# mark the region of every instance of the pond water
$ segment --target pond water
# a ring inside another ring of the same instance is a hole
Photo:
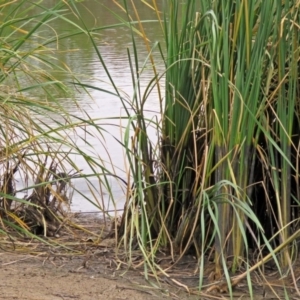
[[[119,99],[109,94],[96,89],[88,89],[89,95],[75,88],[75,97],[81,109],[70,99],[61,98],[62,105],[73,115],[89,117],[98,121],[108,133],[102,132],[103,136],[89,128],[85,128],[87,132],[77,130],[77,134],[82,135],[92,147],[79,138],[75,139],[78,147],[85,152],[90,153],[94,157],[99,157],[99,163],[105,163],[107,169],[112,170],[111,161],[114,165],[114,172],[122,178],[126,179],[124,154],[120,145],[115,138],[122,140],[120,125],[126,126],[128,121],[119,119],[122,116],[126,116],[125,111]],[[128,48],[132,54],[132,43],[130,30],[124,26],[120,27],[98,30],[94,37],[98,48],[114,82],[120,91],[131,101],[134,92],[127,52]],[[74,74],[83,82],[99,89],[113,90],[106,73],[89,38],[82,34],[65,39],[59,42],[56,58],[58,62],[67,64]],[[125,18],[126,17],[112,0],[104,0],[100,1],[84,1],[78,5],[81,16],[88,27],[102,27],[121,22],[114,17],[114,12]],[[95,202],[95,197],[100,204],[105,203],[105,209],[113,210],[114,206],[107,192],[100,189],[99,184],[99,178],[90,176],[88,185],[84,179],[73,179],[72,182],[81,193],[75,192],[73,196],[72,205],[73,211],[96,211],[96,207],[85,199],[80,193]],[[124,207],[124,184],[113,177],[109,180],[117,210]],[[152,47],[157,41],[163,42],[163,34],[159,24],[154,22],[143,23]],[[148,98],[145,106],[150,118],[155,116],[159,118],[159,101],[157,91],[154,89]],[[141,20],[157,20],[156,16],[152,10],[141,1],[134,1]],[[54,28],[58,34],[71,32],[75,28],[62,20],[56,20],[48,34],[53,34]],[[143,40],[136,35],[136,45],[140,64],[140,70],[148,54]],[[149,62],[141,75],[141,85],[144,90],[153,77],[153,72]],[[78,168],[82,169],[84,174],[91,174],[91,170],[83,158],[79,156],[73,156],[74,161]],[[153,54],[156,59],[157,67],[161,75],[163,72],[163,63],[157,47]],[[69,80],[58,74],[54,74],[62,81]],[[82,26],[81,22],[71,16],[72,21]],[[49,1],[47,5],[54,5],[55,1]],[[94,134],[87,137],[86,132]],[[155,141],[155,135],[153,131],[153,138]]]

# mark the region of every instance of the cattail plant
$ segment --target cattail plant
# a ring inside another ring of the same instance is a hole
[[[127,15],[127,20],[119,18],[132,32],[132,48],[128,50],[128,60],[131,70],[133,95],[131,99],[124,99],[111,77],[100,52],[94,44],[98,56],[115,90],[115,95],[123,104],[128,114],[128,125],[122,142],[129,165],[128,180],[133,183],[128,191],[118,240],[126,249],[130,260],[137,245],[143,254],[146,277],[148,268],[155,272],[157,249],[163,249],[169,252],[175,261],[174,252],[182,257],[189,248],[197,254],[200,266],[200,287],[207,254],[214,252],[215,278],[226,277],[230,289],[231,283],[230,272],[236,272],[245,263],[248,270],[254,270],[260,263],[251,268],[249,259],[250,250],[267,250],[267,255],[262,263],[273,258],[278,266],[291,266],[290,246],[297,236],[299,185],[299,4],[291,1],[226,1],[192,0],[181,3],[176,0],[165,0],[162,13],[158,8],[157,0],[147,2],[150,9],[154,10],[165,37],[164,41],[153,42],[149,40],[133,1],[115,2]],[[158,89],[159,113],[156,119],[149,119],[145,111],[145,104],[152,89]],[[140,78],[149,62],[153,70],[153,78],[142,93]],[[149,54],[141,65],[135,42],[137,38],[142,38]],[[157,64],[153,55],[154,50],[160,53],[166,71],[162,74],[158,73]],[[149,136],[149,127],[155,128],[158,138],[155,142]],[[164,96],[161,85],[164,79]],[[129,113],[128,106],[134,113]]]

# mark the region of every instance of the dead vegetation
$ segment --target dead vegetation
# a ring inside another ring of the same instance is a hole
[[[32,179],[34,183],[32,186],[27,186],[22,188],[23,192],[25,190],[28,194],[21,198],[18,197],[16,187],[16,175],[22,173],[27,178],[24,182],[28,182],[28,173],[24,174],[24,167],[26,164],[27,172],[30,168],[23,154],[16,162],[7,161],[1,165],[1,187],[0,208],[1,226],[4,231],[15,229],[20,232],[29,232],[37,235],[52,236],[56,236],[64,224],[64,220],[69,210],[72,199],[73,188],[71,182],[71,178],[78,176],[78,172],[64,172],[60,171],[63,167],[59,162],[57,158],[52,158],[50,164],[48,161],[50,156],[46,155],[43,162],[39,162],[35,168],[31,168]]]

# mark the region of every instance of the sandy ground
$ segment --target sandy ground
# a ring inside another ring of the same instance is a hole
[[[126,299],[130,300],[171,299],[209,299],[193,295],[190,295],[181,288],[175,285],[165,284],[161,284],[159,288],[155,280],[151,281],[156,286],[151,286],[138,271],[127,270],[123,268],[117,271],[117,266],[103,255],[92,255],[92,257],[84,255],[67,257],[63,256],[32,254],[21,254],[2,252],[0,255],[0,299],[41,300],[61,300],[78,299],[82,300],[111,299],[117,300]]]
[[[144,278],[136,271],[130,271],[125,272],[124,269],[117,271],[115,266],[110,264],[103,256],[87,260],[85,256],[71,257],[61,257],[26,254],[21,254],[2,252],[0,255],[0,299],[4,300],[8,299],[27,300],[90,300],[107,299],[119,300],[123,299],[134,300],[169,299],[173,300],[178,299],[183,300],[188,299],[195,300],[230,299],[229,295],[215,293],[205,296],[192,295],[188,293],[174,284],[161,284],[160,288],[155,287],[144,280]],[[276,298],[272,292],[267,292],[259,286],[254,286],[254,300],[281,299],[287,299],[281,291]],[[245,284],[242,288],[235,290],[233,300],[250,300]],[[289,299],[299,300],[300,299],[294,292]]]
[[[88,231],[76,230],[61,233],[59,238],[53,240],[57,242],[57,247],[53,247],[28,239],[15,239],[13,245],[8,238],[0,237],[0,299],[41,300],[61,300],[78,299],[82,300],[111,299],[117,300],[126,299],[130,300],[167,299],[200,299],[197,297],[192,298],[179,288],[171,287],[167,283],[165,287],[151,286],[138,271],[132,271],[115,260],[114,247],[112,247],[114,239],[109,239],[102,243],[95,243],[94,239],[99,238],[94,233],[101,235],[106,234],[103,230],[102,223],[93,217],[86,217],[75,220],[83,226]]]
[[[46,300],[79,299],[85,300],[102,299],[161,299],[165,297],[156,293],[151,294],[151,291],[139,292],[139,287],[135,285],[127,279],[115,276],[113,271],[109,270],[105,270],[102,272],[98,272],[89,268],[83,268],[84,259],[80,258],[76,258],[67,262],[63,259],[49,260],[45,261],[45,258],[28,255],[21,255],[1,253],[0,258],[1,271],[0,276],[0,299]]]
[[[99,243],[94,240],[104,229],[97,220],[84,217],[86,231],[66,231],[56,239],[57,246],[51,246],[28,239],[15,239],[13,244],[9,238],[0,238],[0,299],[37,300],[83,300],[112,299],[117,300],[126,299],[130,300],[171,299],[189,299],[193,300],[200,299],[206,300],[219,299],[230,299],[229,295],[215,293],[196,295],[199,281],[196,259],[192,256],[186,256],[175,266],[169,271],[170,277],[161,276],[158,283],[153,277],[147,282],[142,274],[143,268],[133,270],[116,258],[114,246],[112,247],[113,239],[107,239]],[[266,299],[286,299],[279,284],[270,274],[269,282],[273,282],[271,287],[279,292],[277,298],[263,283],[258,277],[254,276],[253,289],[255,300]],[[234,289],[234,300],[249,300],[246,281],[242,283]],[[290,299],[300,299],[292,287]],[[161,264],[162,269],[168,267],[169,261],[162,259]],[[135,258],[138,264],[141,257],[138,253]],[[191,287],[189,294],[186,290],[186,286]],[[297,272],[296,278],[300,279],[300,272]],[[209,269],[203,273],[210,274]]]

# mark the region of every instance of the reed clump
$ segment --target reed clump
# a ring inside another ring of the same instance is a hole
[[[189,252],[197,257],[196,270],[199,275],[199,291],[206,285],[209,292],[215,289],[233,294],[233,289],[242,279],[246,279],[252,299],[252,273],[258,269],[265,276],[262,268],[270,259],[275,263],[280,278],[290,275],[297,292],[297,282],[292,265],[298,255],[297,239],[300,233],[299,223],[300,99],[299,80],[300,22],[299,3],[294,1],[194,0],[187,1],[165,0],[161,11],[156,0],[147,2],[148,7],[154,11],[165,37],[164,41],[151,44],[133,2],[124,0],[122,5],[116,0],[116,5],[126,13],[127,20],[115,15],[131,31],[132,49],[127,50],[132,79],[133,97],[128,99],[120,92],[108,70],[93,35],[94,31],[82,23],[82,32],[88,35],[114,89],[108,93],[119,98],[128,116],[128,125],[124,130],[124,138],[120,143],[124,150],[128,167],[126,201],[120,226],[117,234],[119,245],[123,247],[128,265],[136,267],[143,265],[146,278],[162,274],[169,278],[171,265],[164,268],[160,265],[161,253],[169,257],[173,267]],[[51,138],[49,127],[47,135],[40,125],[30,120],[30,126],[19,127],[15,121],[26,116],[23,111],[11,109],[22,103],[33,112],[51,108],[57,112],[50,104],[31,101],[22,94],[26,89],[1,90],[1,114],[8,125],[2,132],[2,142],[6,145],[0,150],[3,163],[1,213],[10,212],[14,198],[11,180],[23,157],[29,143],[34,151],[36,132],[43,133],[38,139]],[[36,169],[36,182],[32,196],[26,200],[27,213],[16,218],[18,225],[29,214],[40,223],[57,209],[57,195],[61,185],[53,192],[51,180],[62,183],[53,169],[40,160]],[[1,82],[7,84],[9,76],[28,69],[27,65],[21,68],[29,54],[17,55],[23,44],[38,28],[53,17],[53,10],[49,10],[22,39],[1,40],[3,48],[8,49],[4,54]],[[159,104],[157,118],[149,118],[145,108],[150,92],[156,88]],[[135,41],[138,37],[143,39],[148,55],[141,64]],[[153,70],[153,77],[144,90],[141,85],[141,74],[150,66]],[[154,50],[161,54],[161,61],[165,68],[163,74],[158,73]],[[71,0],[68,4],[80,20],[80,13]],[[1,31],[10,29],[11,21],[2,23]],[[53,79],[53,86],[64,90],[65,86]],[[157,139],[150,138],[149,129],[156,131]],[[137,248],[143,260],[134,261]],[[214,268],[209,276],[205,273],[212,262]],[[102,167],[104,179],[112,174]],[[76,83],[79,87],[93,89],[90,85]],[[21,130],[20,139],[15,138],[15,131]],[[87,120],[100,131],[95,121]],[[46,86],[37,81],[42,91]],[[14,164],[9,162],[14,153]],[[16,14],[14,8],[8,16]],[[57,162],[52,155],[53,165]]]
[[[56,64],[52,54],[56,48],[52,48],[53,43],[57,43],[62,36],[55,34],[46,38],[42,35],[45,27],[52,28],[53,21],[58,18],[62,18],[67,22],[65,14],[68,7],[64,1],[58,1],[50,9],[43,1],[31,2],[22,0],[9,2],[0,4],[0,13],[1,17],[0,26],[0,69],[0,115],[1,119],[0,134],[0,233],[9,236],[13,231],[32,237],[39,235],[50,236],[57,234],[61,227],[66,208],[70,203],[72,194],[67,194],[70,190],[70,179],[79,169],[70,175],[64,170],[70,167],[71,161],[68,157],[71,147],[75,148],[70,139],[66,138],[68,126],[74,127],[60,100],[63,96],[72,98],[71,90],[62,82],[54,77],[52,73],[69,74],[70,70]]]
[[[6,162],[1,165],[1,180],[2,184],[1,188],[0,207],[0,216],[3,227],[7,232],[17,229],[25,234],[29,232],[35,235],[54,236],[58,234],[63,225],[63,221],[66,216],[70,206],[72,194],[71,190],[70,181],[72,175],[62,172],[58,173],[56,169],[58,165],[53,159],[48,170],[46,166],[47,156],[45,162],[41,163],[37,170],[35,170],[34,184],[29,186],[25,184],[21,190],[24,194],[24,198],[17,197],[17,193],[16,184],[16,173],[23,170],[26,163],[26,158],[23,154],[15,165]]]
[[[145,272],[155,272],[158,251],[162,249],[170,254],[174,263],[190,250],[197,255],[200,269],[200,290],[207,258],[213,254],[215,267],[213,279],[225,278],[229,292],[238,281],[233,281],[231,276],[242,269],[247,269],[240,278],[248,278],[249,289],[251,290],[251,272],[272,259],[278,267],[278,272],[288,269],[293,275],[292,262],[297,255],[296,240],[300,232],[299,223],[299,115],[299,52],[300,48],[299,21],[299,5],[291,1],[189,1],[183,2],[171,0],[165,2],[162,13],[155,0],[149,6],[155,11],[165,37],[163,43],[150,44],[133,2],[124,1],[123,11],[127,11],[128,19],[127,26],[131,28],[133,44],[133,58],[127,55],[132,72],[134,96],[130,101],[126,101],[116,92],[125,106],[131,105],[135,115],[130,114],[128,127],[132,126],[134,134],[130,136],[129,131],[125,133],[124,144],[134,188],[128,194],[119,237],[129,254],[137,247],[143,252]],[[148,96],[148,90],[158,89],[160,108],[158,120],[148,119],[144,106]],[[149,53],[143,65],[139,65],[138,54],[135,45],[135,32],[139,32]],[[143,95],[139,79],[148,61],[153,68],[154,76]],[[153,54],[156,49],[160,51],[165,68],[165,74],[158,74]],[[149,127],[155,128],[158,138],[155,142],[148,136]],[[161,85],[164,77],[165,92],[163,96]]]

